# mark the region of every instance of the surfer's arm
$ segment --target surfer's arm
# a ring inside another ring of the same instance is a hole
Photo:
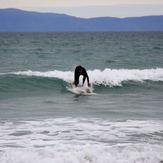
[[[74,80],[73,84],[75,84],[76,88],[79,83],[79,75],[77,70],[75,70],[74,76]]]
[[[84,86],[85,79],[87,78],[87,82],[89,87],[91,87],[91,84],[89,82],[89,77],[86,71],[85,70],[83,80],[83,84],[82,85]]]
[[[83,85],[85,82],[86,77],[88,82],[89,82],[89,78],[87,73],[86,70],[84,70],[83,75]]]

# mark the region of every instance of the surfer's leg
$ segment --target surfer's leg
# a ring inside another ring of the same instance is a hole
[[[79,85],[79,80],[77,81],[75,81],[75,85],[77,88],[78,83]]]
[[[75,84],[76,88],[79,83],[79,76],[75,76]]]

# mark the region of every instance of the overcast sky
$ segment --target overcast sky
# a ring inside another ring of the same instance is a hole
[[[68,15],[86,18],[97,17],[107,16],[114,17],[119,17],[123,18],[124,17],[143,16],[152,15],[163,15],[163,0],[0,0],[0,8],[16,8],[31,11],[47,12],[60,13],[68,14]]]

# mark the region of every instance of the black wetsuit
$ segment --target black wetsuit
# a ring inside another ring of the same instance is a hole
[[[81,67],[82,66],[77,66],[75,70],[74,76],[74,80],[76,87],[79,83],[79,76],[82,75],[83,75],[83,84],[84,84],[86,77],[88,82],[89,82],[89,78],[87,73],[85,69],[86,68]],[[78,71],[82,68],[82,73],[81,73]]]

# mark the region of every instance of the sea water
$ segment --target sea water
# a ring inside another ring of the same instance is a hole
[[[160,163],[163,159],[163,32],[103,32],[95,33],[88,33],[0,33],[0,163],[89,163]],[[85,67],[89,76],[91,85],[95,95],[89,96],[83,96],[75,95],[71,90],[71,84],[74,79],[74,70],[77,65]]]

